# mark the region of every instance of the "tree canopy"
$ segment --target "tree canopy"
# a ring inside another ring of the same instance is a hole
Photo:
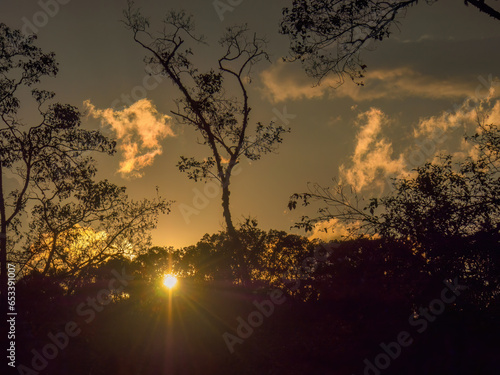
[[[479,122],[478,132],[467,139],[478,149],[478,156],[470,156],[463,160],[455,160],[449,155],[443,156],[440,162],[428,163],[416,168],[413,177],[394,179],[394,190],[384,197],[370,199],[368,204],[358,199],[356,194],[347,194],[349,187],[338,185],[332,189],[315,184],[310,192],[291,195],[289,208],[294,209],[300,203],[307,206],[312,203],[322,203],[318,216],[312,218],[305,216],[295,225],[308,231],[314,229],[317,224],[330,222],[351,225],[351,238],[382,238],[389,244],[400,243],[411,250],[417,263],[431,275],[441,278],[451,274],[458,275],[476,285],[479,299],[484,298],[489,299],[498,293],[500,282],[498,278],[499,256],[497,249],[500,242],[500,180],[498,158],[500,147],[497,125]],[[335,224],[329,230],[335,231]]]
[[[168,210],[169,204],[162,198],[137,202],[129,201],[124,189],[106,181],[95,182],[97,167],[91,153],[115,154],[115,141],[105,136],[98,130],[86,130],[81,125],[81,114],[75,106],[54,102],[55,93],[40,89],[42,78],[56,76],[58,69],[54,54],[44,52],[35,45],[36,36],[26,36],[0,23],[0,238],[1,290],[3,307],[6,307],[7,284],[7,261],[18,264],[17,272],[29,270],[45,274],[63,273],[75,277],[83,268],[105,262],[111,256],[124,253],[123,248],[133,246],[146,245],[147,232],[154,227],[159,214]],[[101,245],[91,241],[85,245],[85,233],[101,232]],[[36,114],[25,121],[24,110],[34,109]],[[28,212],[32,213],[31,222],[22,216]],[[75,243],[85,248],[76,250]],[[30,93],[32,102],[24,98]],[[122,250],[117,250],[118,245],[122,246]]]
[[[345,76],[362,85],[365,70],[367,67],[361,56],[362,51],[369,48],[376,41],[381,41],[390,37],[395,27],[399,25],[401,19],[410,8],[418,4],[418,0],[394,0],[390,1],[378,0],[294,0],[291,7],[284,8],[280,31],[290,37],[290,60],[298,60],[302,62],[307,73],[320,81],[328,75],[333,74],[338,76],[339,84],[343,82]],[[465,5],[469,4],[493,18],[500,20],[500,12],[483,1],[479,0],[465,0]],[[432,4],[438,0],[424,0],[428,4]]]

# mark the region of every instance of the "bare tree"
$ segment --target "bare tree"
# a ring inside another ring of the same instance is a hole
[[[263,154],[275,151],[287,129],[274,123],[252,125],[250,121],[251,110],[248,93],[251,68],[260,61],[269,59],[265,49],[266,41],[252,33],[244,26],[229,28],[219,42],[223,51],[214,68],[204,73],[200,73],[191,60],[193,53],[188,43],[203,43],[203,38],[195,35],[192,18],[183,12],[169,12],[164,19],[162,31],[158,33],[151,33],[149,22],[134,6],[133,2],[129,1],[128,8],[124,13],[126,27],[132,31],[134,40],[148,52],[145,62],[171,80],[172,84],[180,91],[181,96],[176,102],[177,109],[172,112],[181,123],[192,126],[201,136],[201,144],[207,146],[211,155],[200,161],[190,157],[182,157],[178,165],[179,170],[188,173],[188,178],[196,180],[216,179],[222,187],[222,200],[223,214],[228,232],[232,236],[237,235],[232,221],[229,202],[231,176],[236,165],[245,157],[251,160],[259,160]]]

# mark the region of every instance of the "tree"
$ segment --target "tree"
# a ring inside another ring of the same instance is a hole
[[[288,205],[289,209],[296,209],[299,202],[305,207],[313,202],[322,202],[326,205],[318,210],[319,215],[313,219],[304,215],[296,227],[311,231],[319,223],[334,219],[347,224],[357,223],[358,234],[380,234],[388,238],[411,240],[416,243],[429,240],[434,237],[444,238],[498,230],[500,224],[499,191],[499,169],[500,139],[498,126],[491,124],[484,124],[478,118],[478,133],[466,138],[476,146],[478,156],[455,162],[451,156],[442,156],[441,163],[428,163],[414,169],[416,177],[394,179],[394,190],[388,195],[380,199],[372,197],[367,205],[348,187],[338,184],[332,188],[323,187],[318,184],[311,185],[309,192],[292,194]]]
[[[360,52],[374,41],[381,41],[389,37],[393,28],[399,24],[399,20],[410,7],[417,5],[418,0],[396,0],[392,1],[374,0],[294,0],[292,7],[283,9],[283,18],[281,22],[281,33],[289,36],[291,43],[291,61],[300,60],[303,64],[307,73],[320,81],[331,73],[336,74],[341,84],[346,75],[358,84],[362,84],[362,80],[366,67],[360,58]],[[500,12],[486,4],[484,0],[465,0],[465,5],[470,4],[495,19],[500,20]],[[436,0],[426,0],[427,4],[433,4]]]
[[[452,156],[445,156],[441,163],[428,163],[416,169],[417,177],[396,180],[394,192],[382,200],[383,210],[380,215],[378,230],[383,237],[393,241],[407,243],[415,253],[426,259],[426,267],[431,274],[442,276],[448,274],[460,275],[471,284],[475,284],[478,299],[486,298],[481,293],[488,295],[496,294],[500,285],[499,273],[500,259],[497,251],[500,239],[500,181],[498,169],[499,165],[500,138],[497,125],[479,123],[480,132],[469,138],[477,147],[479,154],[477,158],[468,157],[465,161],[453,162]]]
[[[114,150],[114,143],[98,132],[80,129],[80,116],[76,108],[70,105],[58,103],[47,105],[48,101],[55,97],[53,93],[35,88],[43,76],[54,77],[57,73],[57,65],[53,53],[45,53],[34,45],[35,36],[23,36],[19,31],[10,29],[4,24],[0,24],[0,171],[0,279],[2,300],[5,309],[7,305],[7,253],[20,238],[20,216],[33,196],[33,191],[36,182],[45,182],[89,167],[93,163],[89,157],[82,157],[86,151],[94,151],[112,154]],[[30,127],[21,121],[18,116],[21,106],[20,96],[24,94],[26,89],[31,89],[31,94],[36,103],[39,116],[38,123]],[[19,186],[8,192],[5,185],[9,173],[17,179]]]
[[[259,285],[281,287],[285,287],[285,280],[295,280],[300,277],[302,261],[309,256],[313,256],[317,243],[302,236],[289,234],[283,231],[273,230],[266,232],[260,229],[255,219],[246,218],[236,229],[240,247],[235,248],[228,233],[224,231],[210,235],[206,233],[196,245],[187,247],[164,255],[171,257],[176,272],[183,277],[199,281],[216,281],[233,282],[240,285],[253,286]],[[156,254],[150,257],[156,262]]]
[[[294,227],[305,230],[306,232],[311,231],[319,224],[333,220],[345,225],[349,236],[371,236],[375,234],[380,223],[378,217],[374,215],[375,210],[378,206],[378,202],[375,198],[370,200],[370,204],[366,206],[365,201],[356,193],[352,187],[347,186],[337,183],[330,187],[324,187],[316,183],[309,184],[309,191],[304,193],[295,193],[290,196],[288,207],[291,210],[296,209],[299,202],[304,206],[308,206],[313,202],[321,202],[325,205],[317,210],[318,215],[312,218],[306,215],[302,216],[301,221],[296,223]]]
[[[161,247],[155,246],[150,248],[145,252],[134,259],[134,263],[140,267],[142,278],[149,283],[157,281],[167,273],[179,273],[179,261],[183,254],[182,251],[176,250],[172,247]],[[183,274],[184,278],[189,275]]]
[[[53,93],[35,88],[43,76],[54,77],[57,73],[57,66],[53,53],[45,53],[34,45],[35,36],[24,37],[18,30],[12,30],[2,23],[0,27],[0,220],[0,289],[2,301],[2,313],[7,313],[7,294],[8,288],[7,267],[8,253],[20,238],[20,218],[33,194],[35,183],[48,181],[52,177],[59,178],[91,165],[91,158],[81,157],[85,151],[94,151],[113,154],[115,144],[98,132],[90,132],[79,128],[80,124],[80,116],[76,108],[70,105],[58,103],[47,105],[48,101],[55,97]],[[21,121],[18,116],[21,106],[20,96],[24,94],[26,89],[31,89],[31,95],[35,101],[39,116],[39,122],[31,127]],[[7,192],[6,181],[7,175],[15,176],[19,183],[18,187]],[[2,323],[2,328],[6,330],[6,323]],[[6,338],[6,331],[2,331],[2,336]]]
[[[109,245],[126,234],[134,233],[132,227],[138,224],[140,234],[154,223],[154,215],[167,208],[164,201],[135,203],[126,201],[124,190],[106,182],[94,183],[96,171],[95,162],[88,153],[95,152],[113,155],[116,143],[97,131],[90,131],[81,128],[80,114],[75,106],[51,102],[56,94],[37,88],[42,78],[56,76],[58,69],[53,53],[45,53],[34,45],[36,36],[23,36],[20,31],[10,29],[4,24],[0,24],[0,246],[0,279],[3,310],[7,308],[8,281],[7,276],[7,260],[14,261],[14,255],[18,256],[17,260],[27,261],[17,246],[23,238],[22,215],[31,209],[34,218],[28,240],[36,236],[40,239],[52,235],[51,250],[46,252],[34,252],[44,264],[39,271],[46,274],[57,258],[64,260],[73,273],[83,266],[105,260],[109,253],[103,250],[94,256],[88,256],[88,247],[80,260],[70,265],[60,241],[74,239],[73,234],[78,224],[87,226],[92,225],[97,230],[114,228],[113,237],[106,241]],[[30,92],[37,115],[33,116],[33,125],[21,120],[23,113],[20,99]],[[142,224],[130,220],[141,215]],[[17,187],[11,181],[16,179]],[[28,250],[36,250],[31,245]]]
[[[278,144],[282,142],[282,135],[288,130],[272,122],[265,125],[259,122],[254,127],[250,122],[250,114],[251,110],[247,87],[251,80],[249,75],[254,64],[269,57],[264,49],[266,41],[252,33],[244,26],[230,28],[218,42],[224,50],[215,67],[204,73],[200,73],[191,60],[193,53],[191,48],[185,46],[187,42],[201,43],[204,39],[195,35],[191,17],[182,12],[168,12],[163,23],[163,31],[153,35],[149,30],[149,22],[134,6],[130,0],[125,14],[125,26],[132,31],[134,40],[149,53],[144,61],[153,67],[152,71],[158,71],[169,78],[174,86],[181,92],[181,96],[176,102],[177,109],[171,112],[182,123],[192,126],[201,136],[201,144],[207,146],[211,155],[201,160],[182,156],[178,166],[179,170],[187,173],[189,178],[195,181],[201,180],[214,179],[220,183],[222,190],[222,209],[228,232],[234,237],[236,230],[232,221],[229,202],[231,176],[235,167],[244,157],[253,160],[258,160],[266,153],[275,151]]]
[[[455,162],[451,156],[443,156],[441,163],[428,163],[415,169],[416,177],[395,179],[393,192],[380,199],[373,198],[363,207],[343,193],[346,188],[341,186],[335,191],[317,186],[311,192],[292,195],[288,206],[292,209],[301,201],[304,206],[316,201],[327,204],[319,210],[320,216],[313,218],[305,217],[296,225],[311,231],[316,224],[334,219],[347,224],[357,223],[358,237],[367,234],[380,236],[389,243],[399,243],[410,249],[425,271],[441,280],[450,275],[460,276],[476,286],[477,299],[486,304],[492,302],[484,300],[498,294],[500,287],[499,271],[500,259],[497,249],[500,242],[500,191],[499,164],[500,141],[498,125],[485,124],[479,119],[478,133],[468,139],[475,144],[479,156]]]
[[[179,265],[185,275],[188,275],[199,281],[226,281],[235,282],[241,285],[247,285],[255,280],[255,271],[260,257],[266,246],[265,242],[266,236],[265,232],[258,229],[256,221],[248,219],[236,229],[236,234],[238,241],[238,246],[235,246],[234,237],[226,231],[222,231],[211,235],[205,234],[201,240],[194,246],[191,246],[184,249]]]
[[[55,275],[75,280],[87,269],[97,266],[113,258],[130,257],[146,249],[149,243],[149,231],[156,226],[158,215],[169,211],[170,202],[166,202],[159,197],[152,200],[130,201],[124,187],[119,187],[106,181],[95,182],[87,177],[77,176],[69,181],[68,175],[63,183],[71,190],[63,194],[63,188],[57,189],[57,194],[48,196],[44,193],[49,189],[38,189],[44,194],[33,198],[35,205],[32,210],[32,220],[25,250],[21,255],[20,264],[25,266],[24,273],[35,271],[45,275]],[[58,181],[60,187],[62,181]]]

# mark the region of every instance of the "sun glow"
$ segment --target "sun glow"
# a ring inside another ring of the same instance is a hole
[[[174,276],[170,274],[166,274],[164,277],[163,281],[163,285],[168,288],[171,289],[177,284],[177,278]]]

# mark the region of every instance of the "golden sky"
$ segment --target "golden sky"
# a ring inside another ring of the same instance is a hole
[[[247,22],[250,28],[268,37],[272,63],[264,62],[254,68],[250,93],[253,123],[275,121],[292,128],[277,154],[268,155],[255,162],[242,161],[232,185],[231,206],[235,222],[249,216],[257,218],[261,227],[287,230],[308,211],[287,211],[288,198],[292,193],[305,191],[307,182],[316,182],[326,185],[335,177],[353,185],[356,190],[368,198],[385,192],[389,176],[401,176],[442,152],[463,156],[473,153],[461,140],[465,131],[474,132],[475,108],[479,104],[490,121],[500,121],[499,86],[488,89],[500,75],[498,64],[500,56],[500,24],[461,2],[441,0],[431,6],[424,3],[410,9],[390,38],[363,54],[368,69],[363,88],[347,82],[335,90],[336,80],[328,78],[319,87],[307,78],[299,65],[284,63],[280,59],[287,53],[288,39],[277,33],[281,9],[292,1],[243,1],[221,16],[215,11],[212,1],[137,1],[146,15],[151,15],[152,28],[170,8],[184,8],[194,14],[198,32],[206,35],[209,45],[195,49],[195,61],[202,70],[215,65],[219,50],[216,42],[226,27]],[[119,21],[126,2],[115,0],[63,1],[42,10],[42,3],[24,0],[0,2],[0,21],[12,27],[37,32],[40,47],[55,52],[60,66],[59,78],[44,80],[44,88],[54,90],[59,101],[73,104],[88,112],[84,122],[86,128],[100,128],[118,141],[118,155],[99,159],[100,176],[127,187],[131,196],[137,199],[153,195],[158,187],[162,196],[176,202],[170,215],[161,218],[158,229],[153,233],[154,244],[180,246],[194,244],[203,234],[221,230],[223,223],[219,192],[213,184],[194,183],[174,167],[181,156],[209,156],[206,149],[197,144],[194,132],[175,123],[170,112],[175,106],[173,100],[180,95],[166,79],[150,77],[144,70],[143,52],[133,41],[130,34]]]

